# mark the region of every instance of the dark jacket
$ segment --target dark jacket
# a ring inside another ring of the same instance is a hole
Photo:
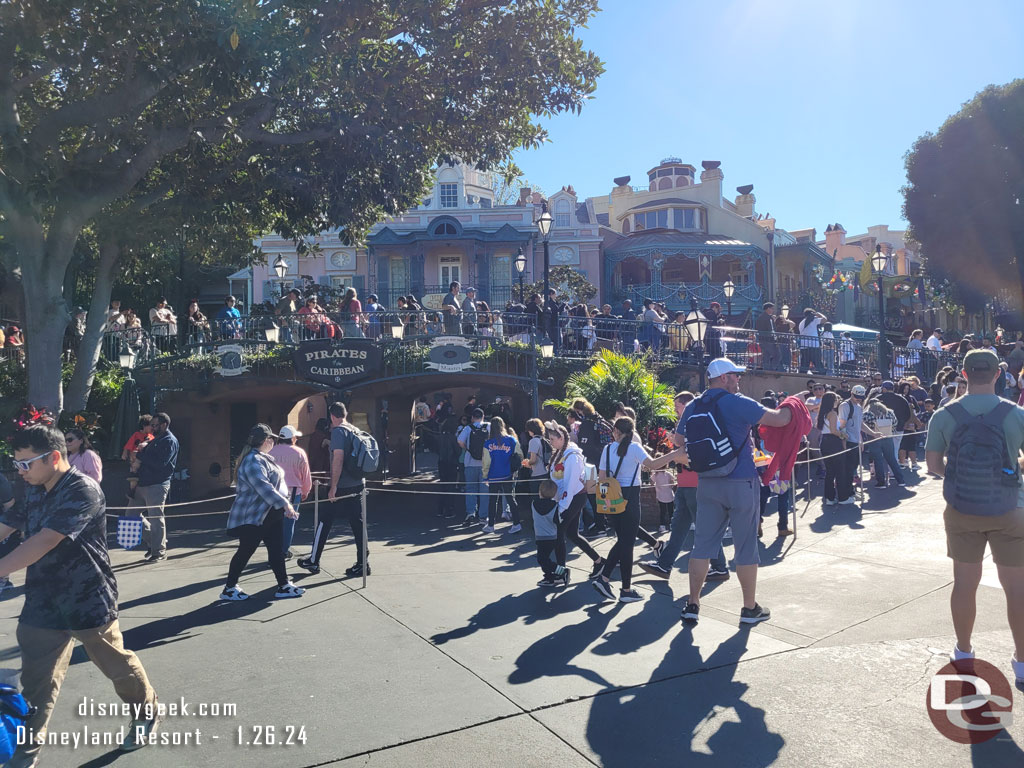
[[[140,448],[137,455],[140,463],[138,485],[143,486],[159,485],[170,480],[174,472],[180,445],[173,434],[168,430],[165,434]]]

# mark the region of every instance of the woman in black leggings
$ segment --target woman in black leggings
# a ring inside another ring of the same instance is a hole
[[[626,502],[626,509],[620,514],[609,516],[617,538],[605,561],[599,577],[594,580],[594,587],[601,595],[611,600],[616,599],[610,585],[610,578],[617,564],[620,568],[622,587],[617,601],[625,603],[641,601],[642,597],[631,585],[634,547],[640,526],[640,513],[641,468],[660,469],[683,454],[683,449],[678,449],[656,459],[651,458],[642,444],[633,440],[635,428],[634,421],[628,417],[620,417],[613,424],[613,434],[614,442],[604,447],[598,468],[599,479],[614,477],[622,487],[622,495]]]
[[[290,583],[285,565],[283,543],[283,521],[285,516],[296,520],[298,514],[291,504],[283,471],[268,454],[275,442],[274,433],[266,424],[257,424],[250,432],[246,450],[238,462],[237,493],[228,517],[227,530],[239,538],[239,546],[230,563],[226,584],[220,596],[221,600],[240,601],[250,597],[236,585],[242,571],[262,541],[267,549],[268,561],[278,582],[275,599],[299,598],[305,590]]]
[[[594,562],[590,578],[596,578],[605,562],[579,533],[579,519],[587,499],[585,480],[585,460],[579,447],[570,441],[566,428],[554,422],[546,422],[545,435],[552,448],[552,458],[548,469],[550,477],[558,487],[556,499],[558,505],[557,518],[556,561],[561,566],[565,566],[567,553],[567,540],[577,547]],[[563,573],[564,584],[568,584],[568,570]]]

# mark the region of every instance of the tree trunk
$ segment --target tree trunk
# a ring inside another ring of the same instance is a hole
[[[114,279],[113,271],[120,254],[120,247],[116,241],[110,240],[100,244],[100,256],[92,298],[88,311],[85,333],[80,342],[76,357],[74,372],[68,387],[65,399],[65,408],[71,412],[75,413],[86,409],[101,351],[106,325],[106,313],[109,305]]]
[[[62,359],[64,335],[70,318],[68,309],[62,295],[63,275],[30,266],[27,259],[22,259],[22,281],[25,303],[25,335],[26,363],[28,370],[28,400],[35,406],[48,408],[58,415],[63,408],[62,385]]]

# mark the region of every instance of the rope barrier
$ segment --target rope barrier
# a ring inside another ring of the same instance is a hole
[[[235,498],[236,494],[212,499],[208,499],[164,505],[164,509],[171,507],[191,506],[199,504],[203,504]],[[175,519],[187,517],[205,516],[230,513],[230,509],[226,510],[215,510],[207,512],[175,515]],[[148,507],[144,505],[138,505],[129,507],[107,507],[106,510],[124,511],[137,510],[141,513],[147,511]],[[327,499],[314,499],[310,498],[293,507],[297,509],[303,506],[314,505],[319,501],[327,502]],[[354,498],[362,495],[361,492],[338,497],[335,500]],[[107,517],[119,517],[119,515],[107,514]],[[368,489],[367,491],[376,491],[381,489]]]

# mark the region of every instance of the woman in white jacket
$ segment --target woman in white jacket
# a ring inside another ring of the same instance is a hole
[[[558,504],[557,521],[556,558],[558,565],[565,566],[568,539],[593,561],[594,565],[589,578],[594,579],[601,573],[605,562],[579,533],[579,519],[587,498],[585,478],[586,472],[586,461],[579,446],[571,442],[566,428],[552,421],[545,423],[545,435],[552,448],[552,455],[548,474],[558,487],[556,498]],[[563,582],[568,585],[569,571],[564,569]]]

